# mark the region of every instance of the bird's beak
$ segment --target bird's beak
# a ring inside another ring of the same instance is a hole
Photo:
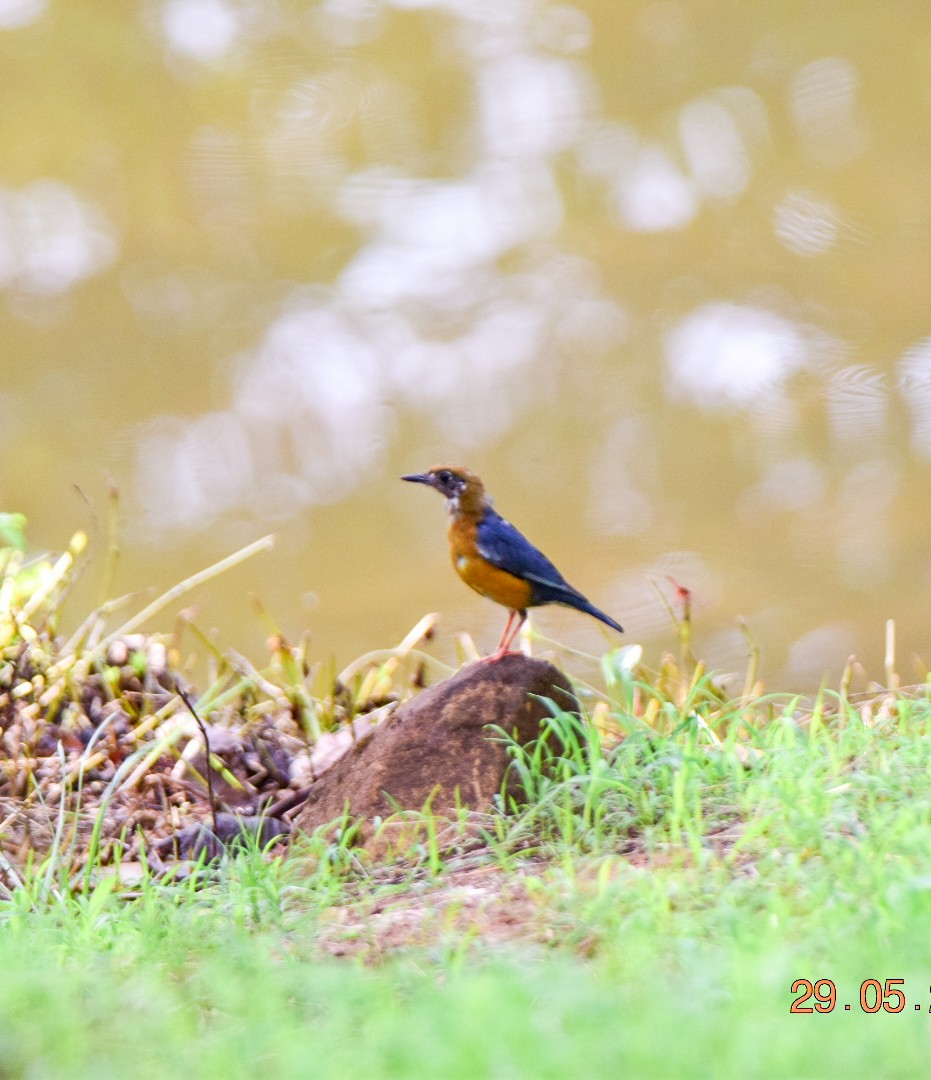
[[[436,487],[436,482],[435,477],[428,473],[424,474],[410,474],[402,476],[401,479],[405,481],[426,484],[424,485]]]

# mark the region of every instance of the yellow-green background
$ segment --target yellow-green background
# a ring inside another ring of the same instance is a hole
[[[655,659],[670,633],[652,584],[670,574],[694,590],[699,651],[717,668],[743,667],[744,642],[734,620],[742,614],[762,647],[768,681],[813,684],[856,652],[879,675],[884,620],[896,618],[902,674],[927,647],[931,496],[931,19],[918,0],[851,2],[422,2],[250,0],[0,0],[0,509],[26,512],[37,548],[59,550],[78,525],[104,531],[108,475],[118,483],[125,529],[117,589],[168,585],[268,530],[278,533],[277,548],[206,590],[197,619],[228,644],[256,652],[264,633],[247,600],[255,591],[293,637],[309,626],[318,656],[351,657],[399,639],[426,610],[442,611],[444,633],[469,628],[483,647],[494,645],[504,615],[465,591],[447,567],[440,500],[396,481],[399,474],[450,459],[479,469],[505,513]],[[539,625],[572,644],[597,650],[608,639],[584,616],[550,609]]]

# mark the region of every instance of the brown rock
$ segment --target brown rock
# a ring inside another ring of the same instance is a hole
[[[577,710],[577,703],[566,677],[550,663],[510,654],[493,664],[474,663],[404,705],[366,738],[357,742],[345,756],[315,783],[296,821],[295,830],[309,832],[342,816],[347,809],[352,819],[387,818],[399,809],[421,811],[428,803],[435,813],[445,813],[458,805],[477,810],[487,810],[502,786],[510,758],[492,724],[509,732],[522,745],[540,737],[542,721],[550,711],[540,698],[548,698],[567,709]]]

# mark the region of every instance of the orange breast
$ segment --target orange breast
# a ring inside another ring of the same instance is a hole
[[[454,567],[463,581],[478,593],[514,611],[521,611],[527,608],[531,599],[532,588],[526,581],[488,563],[478,555],[475,537],[477,529],[477,522],[451,517],[449,527],[450,552]]]

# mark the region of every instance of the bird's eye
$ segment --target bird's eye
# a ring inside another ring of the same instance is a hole
[[[452,479],[452,475],[450,471],[446,470],[441,470],[437,475],[437,477],[443,485],[449,484]]]

